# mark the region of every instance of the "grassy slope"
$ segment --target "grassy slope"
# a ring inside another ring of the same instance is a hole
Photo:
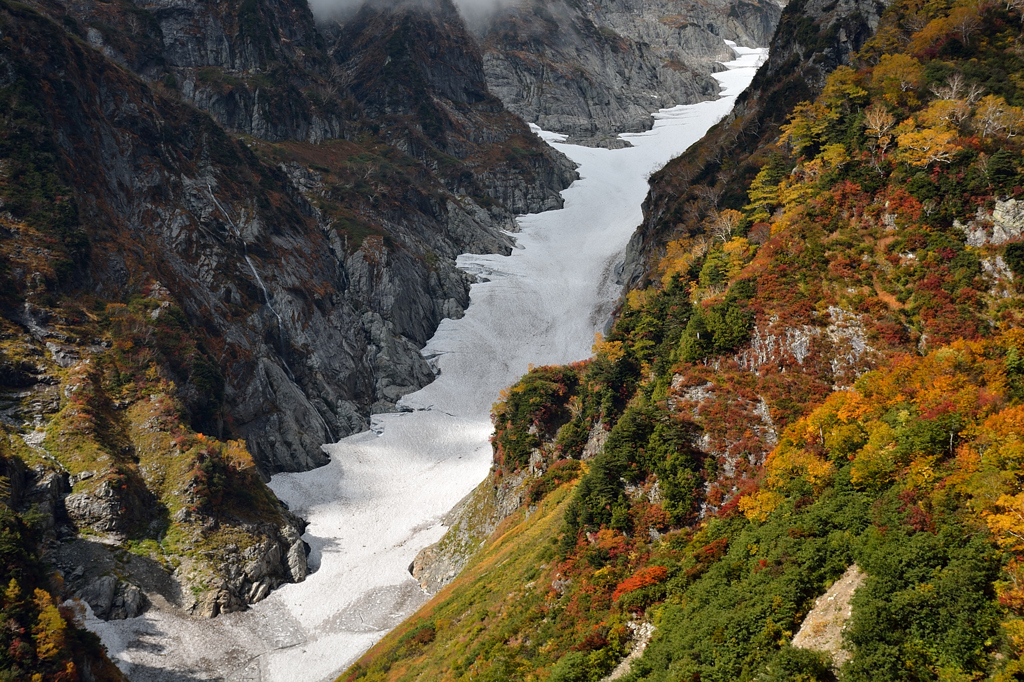
[[[453,582],[441,590],[430,603],[371,650],[341,679],[350,680],[360,679],[375,680],[396,677],[448,680],[475,675],[484,661],[493,679],[500,679],[506,666],[515,664],[505,655],[506,641],[516,633],[543,627],[544,615],[554,597],[550,586],[557,569],[555,539],[571,492],[571,486],[565,485],[550,494],[526,519],[525,508],[502,522],[487,544]],[[557,638],[549,626],[547,636]]]

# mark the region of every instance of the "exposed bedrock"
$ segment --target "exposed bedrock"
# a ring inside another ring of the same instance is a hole
[[[92,245],[84,286],[100,298],[119,299],[157,280],[216,354],[224,384],[225,422],[201,425],[216,433],[244,435],[263,474],[310,469],[327,461],[320,445],[366,428],[371,412],[392,410],[399,397],[428,383],[434,375],[418,351],[444,317],[458,317],[468,303],[469,278],[455,268],[454,257],[463,252],[510,252],[514,215],[560,207],[560,192],[576,178],[571,162],[542,143],[487,90],[480,52],[450,2],[371,5],[346,21],[318,28],[305,1],[261,0],[255,3],[144,2],[115,7],[99,2],[45,2],[49,15],[66,18],[57,40],[26,26],[22,52],[8,54],[18,69],[54,86],[43,96],[51,130],[65,151],[64,181],[76,189]],[[277,152],[260,142],[287,143],[291,161],[273,164],[260,154]],[[348,165],[312,168],[308,161],[326,149]],[[178,385],[184,396],[201,397],[201,391],[182,377]],[[250,151],[230,138],[232,132],[254,136]],[[142,81],[113,65],[134,69]],[[73,44],[65,30],[85,39]]]
[[[723,39],[749,47],[768,45],[782,9],[771,0],[695,2],[688,0],[602,0],[580,3],[525,0],[470,22],[484,49],[484,65],[489,86],[513,112],[545,129],[570,134],[574,140],[592,144],[612,144],[616,134],[650,129],[652,112],[658,109],[717,98],[719,87],[710,74],[722,68],[715,63],[734,58]]]

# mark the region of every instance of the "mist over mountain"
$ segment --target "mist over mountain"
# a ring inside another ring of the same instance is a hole
[[[404,7],[427,7],[429,3],[418,0],[371,0],[367,2],[363,0],[314,0],[308,4],[317,21],[322,23],[339,22],[343,23],[364,5],[375,5],[381,9],[396,9]],[[453,3],[468,26],[473,28],[485,25],[496,15],[514,6],[517,0],[461,0]]]

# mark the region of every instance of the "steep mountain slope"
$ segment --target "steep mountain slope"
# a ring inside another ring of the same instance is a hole
[[[747,203],[747,189],[754,176],[764,164],[772,142],[794,105],[818,94],[829,73],[840,65],[847,65],[876,29],[885,4],[868,0],[850,3],[796,2],[784,12],[772,41],[768,60],[727,118],[701,141],[653,176],[651,191],[645,207],[645,221],[632,240],[628,251],[623,276],[629,288],[642,284],[646,273],[652,271],[668,238],[679,226],[694,230],[708,214],[721,208],[740,209]]]
[[[589,3],[559,2],[520,2],[500,7],[472,23],[482,43],[488,83],[509,109],[544,129],[570,134],[573,140],[614,145],[617,133],[647,130],[651,124],[650,113],[659,109],[716,98],[720,88],[709,75],[732,57],[722,39],[736,41],[747,46],[767,46],[781,11],[778,5],[767,0],[752,2],[685,2],[681,0],[638,2],[616,0]]]
[[[150,62],[164,69],[155,90],[173,99],[178,91],[165,86],[177,83],[186,99],[210,112],[227,129],[251,134],[267,142],[296,140],[279,149],[252,140],[251,147],[288,175],[281,190],[290,193],[305,214],[305,230],[317,222],[311,238],[330,241],[332,230],[342,242],[334,256],[326,248],[313,249],[312,256],[327,259],[309,266],[333,290],[320,295],[329,302],[320,316],[289,297],[304,276],[271,270],[259,274],[282,319],[264,309],[256,334],[267,337],[280,324],[287,348],[245,349],[261,363],[257,376],[271,372],[267,381],[243,387],[226,371],[229,409],[265,473],[306,469],[324,460],[319,444],[363,428],[372,403],[384,410],[402,394],[429,381],[429,372],[417,353],[447,309],[454,314],[466,301],[466,282],[450,261],[459,252],[510,248],[500,230],[509,227],[512,214],[557,206],[557,191],[572,179],[567,162],[557,159],[494,101],[479,105],[490,113],[462,126],[459,151],[436,146],[422,132],[421,114],[431,120],[432,113],[407,109],[405,119],[376,121],[375,94],[358,81],[378,77],[384,60],[368,60],[363,74],[345,76],[355,66],[332,60],[305,4],[250,6],[245,3],[193,6],[186,12],[89,2],[50,8],[116,62],[130,63],[122,54],[143,52],[145,34],[132,29],[142,19],[153,30],[148,49],[157,51],[150,61],[131,61],[151,81],[161,75]],[[447,47],[469,46],[468,60],[479,59],[450,6],[408,8],[402,12],[426,19],[448,12]],[[243,222],[241,211],[219,197],[207,201],[199,192],[203,211],[224,223]],[[394,239],[391,262],[359,250],[366,234]],[[419,95],[446,103],[448,94],[429,83]],[[115,222],[136,220],[131,208],[112,204]],[[428,65],[421,62],[394,79],[415,81]],[[379,145],[381,126],[401,154],[391,155]],[[234,256],[251,288],[258,283],[242,257]],[[509,160],[495,155],[499,145],[523,150]],[[387,282],[402,282],[409,295],[398,301]],[[342,135],[354,144],[312,145]],[[458,74],[479,89],[474,73]],[[338,324],[326,323],[316,318],[339,315]],[[249,229],[241,223],[229,229],[242,234]],[[103,27],[110,40],[95,37]],[[371,30],[385,32],[387,20]],[[106,43],[125,44],[122,52]],[[290,27],[278,36],[278,25]]]
[[[451,193],[471,199],[490,211],[490,221],[502,227],[515,230],[512,215],[559,208],[563,203],[557,192],[574,178],[569,162],[537,139],[520,120],[506,111],[500,100],[487,89],[480,51],[464,29],[463,21],[451,3],[445,0],[433,4],[420,2],[367,4],[344,24],[325,29],[333,42],[330,54],[346,70],[342,80],[375,128],[393,145],[417,159],[439,177]],[[479,247],[469,242],[462,251],[479,251]]]
[[[213,589],[207,611],[240,604],[266,580],[270,586],[306,575],[300,522],[286,513],[262,484],[244,444],[203,439],[201,431],[225,438],[233,432],[224,406],[241,384],[259,388],[252,376],[262,369],[255,352],[282,339],[258,335],[243,322],[261,316],[258,283],[250,280],[260,260],[296,249],[308,226],[298,205],[289,198],[285,174],[263,165],[201,113],[160,96],[38,14],[24,7],[4,6],[4,38],[20,48],[3,54],[11,78],[4,90],[8,115],[4,128],[4,302],[5,432],[18,446],[14,453],[35,467],[31,476],[7,476],[24,487],[43,486],[49,496],[42,525],[52,540],[73,526],[119,540],[165,539],[171,526],[178,530],[166,548],[171,555],[197,551],[197,542],[218,555],[217,517],[244,540],[240,549],[272,557],[221,594]],[[223,205],[246,206],[250,217],[238,227]],[[192,580],[216,569],[220,558],[199,560]],[[234,322],[238,324],[232,344],[211,331]],[[306,420],[316,419],[317,412],[307,404]],[[180,292],[176,299],[162,280]]]
[[[494,409],[494,479],[482,485],[469,509],[487,509],[488,501],[519,504],[460,576],[418,615],[370,652],[344,679],[601,679],[635,646],[636,654],[616,680],[869,680],[1016,679],[1021,673],[1020,531],[1024,248],[1018,206],[1024,182],[1019,134],[1023,129],[1019,9],[993,4],[926,4],[894,2],[875,21],[861,8],[793,3],[784,11],[773,54],[746,103],[703,143],[655,176],[635,253],[645,257],[612,332],[586,364],[533,369]],[[841,638],[842,650],[795,636],[818,597],[855,565],[865,574]],[[801,95],[801,69],[820,74]],[[753,97],[790,105],[785,117]]]
[[[0,4],[0,301],[2,305],[0,365],[4,509],[29,525],[12,548],[52,564],[66,580],[51,587],[55,598],[80,595],[105,619],[135,616],[150,603],[207,616],[243,608],[280,584],[307,575],[302,521],[286,511],[262,481],[275,471],[308,469],[327,461],[320,445],[366,427],[371,412],[391,410],[402,395],[431,381],[434,373],[418,351],[443,317],[460,315],[468,300],[468,278],[453,266],[457,253],[507,251],[514,213],[552,208],[575,175],[568,161],[548,148],[486,91],[477,50],[449,4],[398,7],[351,33],[371,45],[378,30],[394,55],[331,55],[305,3],[158,5],[88,3]],[[461,54],[458,68],[433,81],[423,75],[444,61],[422,44],[444,35],[445,54]],[[380,80],[417,95],[380,115]],[[432,32],[401,34],[410,23]]]

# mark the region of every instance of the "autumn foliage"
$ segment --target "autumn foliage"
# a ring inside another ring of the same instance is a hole
[[[35,550],[31,529],[0,501],[0,572],[7,581],[0,589],[0,678],[36,682],[78,682],[82,680],[112,681],[124,679],[121,674],[106,657],[97,637],[83,628],[84,607],[74,602],[60,603],[54,595],[59,595],[61,583],[59,576],[46,576]]]
[[[641,569],[624,581],[618,584],[612,596],[613,601],[617,601],[621,595],[662,582],[667,578],[668,574],[667,569],[661,566],[650,566]]]

